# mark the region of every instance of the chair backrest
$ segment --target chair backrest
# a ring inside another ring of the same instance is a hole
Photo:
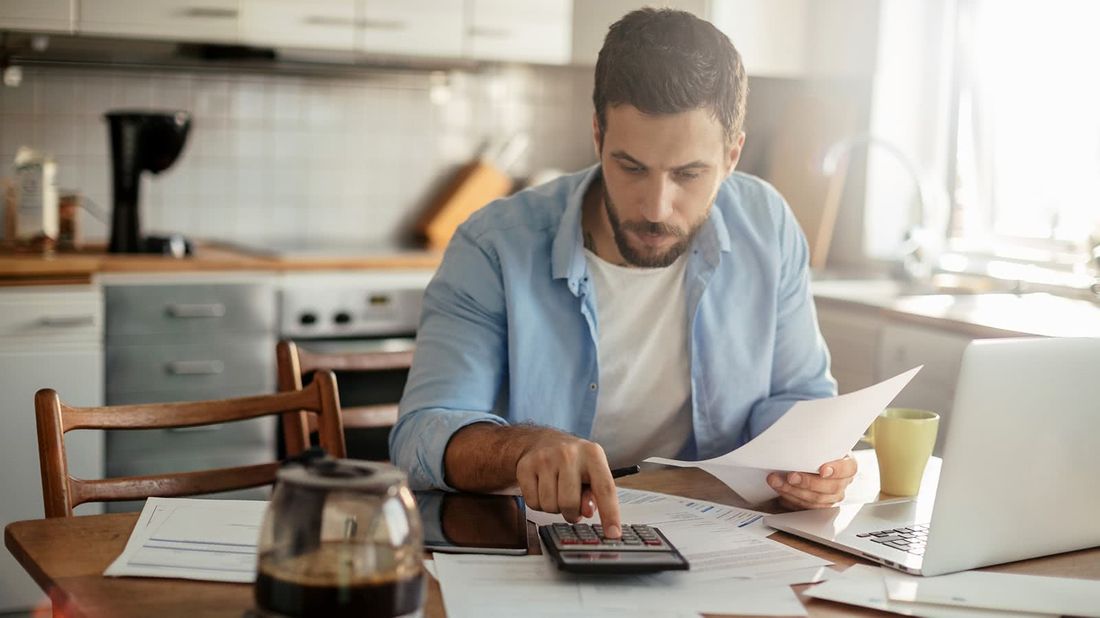
[[[293,341],[285,340],[278,343],[276,352],[278,373],[278,391],[294,391],[302,388],[303,376],[311,372],[325,370],[361,373],[377,372],[410,369],[413,357],[413,350],[337,353],[322,353],[312,352],[299,347]],[[343,428],[375,428],[392,426],[397,421],[397,404],[382,404],[355,407],[346,405],[341,410]],[[287,455],[295,455],[308,446],[310,432],[316,430],[316,418],[310,414],[306,414],[294,419],[283,417]]]
[[[54,389],[44,389],[37,392],[35,402],[45,517],[73,516],[73,507],[86,502],[134,500],[155,496],[185,496],[248,488],[273,483],[279,463],[275,462],[236,467],[158,475],[87,480],[74,478],[68,473],[63,434],[76,429],[147,429],[201,426],[279,414],[288,422],[298,421],[308,411],[319,415],[320,445],[334,457],[345,457],[346,452],[335,379],[331,372],[319,372],[309,387],[292,392],[220,400],[93,407],[73,407],[63,404]],[[306,447],[298,443],[296,449],[299,453]]]

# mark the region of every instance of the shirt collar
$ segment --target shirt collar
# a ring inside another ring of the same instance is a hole
[[[569,194],[568,200],[552,244],[552,278],[557,279],[567,279],[571,292],[578,293],[578,281],[587,274],[587,265],[584,253],[581,221],[583,201],[588,188],[601,174],[601,165],[597,164],[578,174],[580,180]],[[732,199],[724,182],[720,187],[709,215],[693,244],[714,267],[718,265],[721,252],[729,252],[731,248],[730,236],[719,203]]]

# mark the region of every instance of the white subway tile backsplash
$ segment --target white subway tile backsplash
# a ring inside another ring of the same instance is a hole
[[[11,156],[20,145],[34,146],[56,156],[65,188],[78,189],[108,217],[111,191],[108,126],[103,113],[119,108],[191,111],[193,128],[179,160],[165,172],[143,179],[143,218],[148,232],[180,232],[193,236],[252,242],[295,241],[385,242],[406,236],[408,227],[457,167],[479,153],[484,143],[522,131],[532,134],[531,148],[513,172],[548,166],[573,170],[591,162],[589,89],[590,70],[520,67],[430,74],[380,72],[359,80],[296,76],[44,68],[26,68],[21,88],[0,88],[0,173],[8,174]],[[108,226],[87,215],[82,219],[85,238],[104,240]],[[447,97],[433,96],[433,89],[445,88]]]

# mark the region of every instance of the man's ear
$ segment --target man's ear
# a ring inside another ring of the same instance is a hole
[[[730,148],[728,155],[728,167],[725,176],[731,174],[739,161],[744,143],[746,135],[743,131],[738,134],[734,144]]]
[[[592,118],[592,123],[593,141],[597,160],[600,160],[602,152],[602,134],[599,127],[598,115],[594,112]]]

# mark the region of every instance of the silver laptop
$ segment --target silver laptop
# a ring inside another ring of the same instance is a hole
[[[962,362],[953,410],[950,416],[937,494],[911,500],[795,512],[765,517],[767,525],[912,574],[931,576],[1100,545],[1100,338],[1054,338],[1050,339],[1006,339],[975,341],[967,347]]]

